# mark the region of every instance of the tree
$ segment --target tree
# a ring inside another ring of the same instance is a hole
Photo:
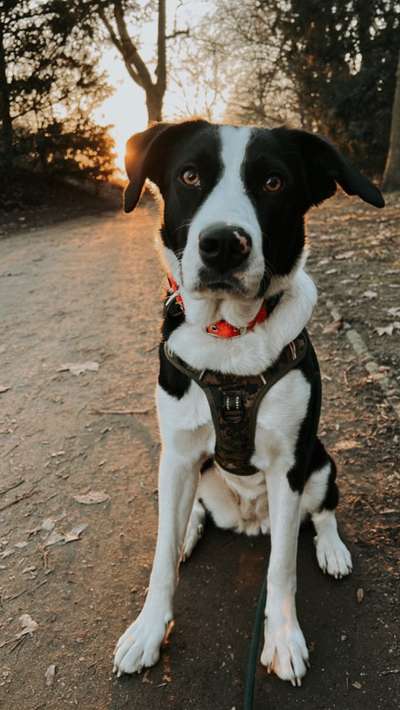
[[[95,104],[103,100],[110,93],[102,76],[98,73],[93,48],[88,44],[76,17],[62,0],[3,0],[0,6],[0,116],[2,120],[0,132],[0,166],[5,176],[13,170],[39,170],[49,172],[72,171],[75,175],[82,167],[82,176],[90,173],[88,161],[90,155],[92,176],[100,177],[104,166],[104,177],[109,175],[112,158],[111,139],[106,137],[104,129],[96,129],[89,116]],[[93,149],[93,142],[97,136],[99,150],[108,150],[103,160]]]
[[[328,135],[345,151],[352,154],[355,160],[372,173],[382,173],[389,137],[391,108],[393,100],[396,64],[399,45],[400,8],[396,0],[351,0],[345,3],[332,3],[327,0],[304,3],[300,0],[290,0],[290,11],[278,9],[276,28],[285,41],[284,60],[285,70],[294,72],[303,114],[308,120],[308,128]]]
[[[395,94],[393,103],[389,149],[385,169],[383,180],[383,190],[390,191],[400,190],[400,51],[397,67],[397,77]]]
[[[395,70],[399,47],[400,25],[400,6],[397,0],[349,0],[333,3],[329,0],[237,0],[229,3],[225,0],[218,0],[216,30],[219,34],[224,33],[228,44],[239,52],[243,64],[249,67],[245,89],[241,80],[235,86],[231,102],[246,120],[261,121],[265,115],[269,122],[291,115],[304,128],[326,134],[369,171],[375,173],[382,172],[389,139],[391,110],[395,85]]]
[[[167,41],[190,34],[188,29],[177,29],[176,22],[173,31],[167,35],[167,0],[150,1],[144,0],[71,0],[68,7],[73,7],[87,33],[88,37],[103,45],[106,39],[113,44],[121,58],[129,76],[144,91],[145,95],[149,123],[162,120],[164,98],[167,87],[168,64],[167,59]],[[153,57],[146,56],[141,35],[143,28],[155,16],[157,29]]]
[[[13,140],[11,110],[10,93],[6,70],[6,57],[4,43],[4,27],[1,15],[0,16],[0,118],[1,122],[0,145],[0,154],[6,167],[11,170],[13,163]]]
[[[152,78],[150,70],[142,58],[138,48],[138,43],[129,34],[125,13],[129,8],[129,3],[123,4],[122,0],[113,0],[109,3],[102,3],[99,8],[99,15],[108,33],[109,37],[123,59],[127,71],[132,80],[145,91],[149,121],[161,121],[164,95],[167,87],[166,21],[166,0],[158,0],[157,23],[157,40],[155,78]],[[130,8],[137,11],[137,7]]]

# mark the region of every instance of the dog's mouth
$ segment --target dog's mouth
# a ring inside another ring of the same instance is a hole
[[[246,295],[246,290],[240,280],[232,274],[216,274],[204,269],[200,272],[196,290],[202,292],[206,291],[217,292],[227,292],[231,294]]]
[[[194,290],[203,295],[208,292],[219,295],[228,294],[231,296],[260,298],[264,297],[270,284],[271,278],[270,273],[265,271],[258,284],[253,285],[250,289],[245,286],[240,278],[235,274],[228,272],[221,274],[217,274],[207,269],[202,269],[199,274],[198,280]]]
[[[217,280],[215,281],[203,282],[199,282],[197,290],[202,293],[206,291],[210,291],[214,293],[225,293],[241,295],[246,295],[246,291],[243,288],[240,283],[232,283],[232,281],[224,280]]]

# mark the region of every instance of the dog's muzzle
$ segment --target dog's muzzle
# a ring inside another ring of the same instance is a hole
[[[223,274],[243,268],[251,252],[252,244],[251,237],[245,232],[243,228],[232,225],[216,224],[200,232],[199,238],[199,252],[204,265],[215,273]]]

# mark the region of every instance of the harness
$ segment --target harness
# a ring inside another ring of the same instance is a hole
[[[216,438],[214,459],[224,470],[235,475],[246,476],[256,473],[258,469],[250,463],[255,447],[255,437],[257,414],[262,400],[272,386],[293,369],[297,367],[305,357],[311,346],[307,332],[303,330],[301,334],[284,348],[275,363],[259,375],[239,375],[225,374],[208,370],[200,371],[190,366],[169,349],[167,340],[163,344],[165,356],[174,367],[191,379],[204,391],[210,407]]]

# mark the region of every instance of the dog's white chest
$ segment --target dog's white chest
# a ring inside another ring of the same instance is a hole
[[[261,528],[265,533],[268,529],[268,519],[266,477],[274,468],[284,466],[287,470],[293,465],[295,449],[300,424],[306,413],[310,386],[300,371],[292,371],[273,386],[265,396],[259,408],[255,438],[255,451],[250,461],[261,471],[251,476],[238,476],[218,469],[218,473],[226,483],[240,508],[242,520],[246,521],[246,530],[257,532]],[[158,387],[158,401],[161,433],[165,442],[170,441],[179,455],[190,460],[197,457],[200,462],[215,453],[215,434],[209,404],[204,393],[193,381],[188,391],[180,400],[170,396],[162,389]]]

